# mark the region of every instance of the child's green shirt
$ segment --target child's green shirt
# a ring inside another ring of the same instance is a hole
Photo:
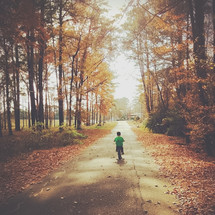
[[[124,139],[120,136],[117,136],[114,140],[115,143],[116,141],[116,146],[123,146]]]

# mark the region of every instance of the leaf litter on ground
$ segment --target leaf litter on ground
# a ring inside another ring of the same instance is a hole
[[[79,154],[80,152],[100,138],[106,135],[110,132],[110,129],[99,129],[99,133],[97,129],[84,129],[79,132],[88,137],[82,140],[83,144],[74,144],[63,147],[57,147],[48,149],[44,149],[36,150],[13,157],[11,157],[5,161],[0,161],[0,202],[4,202],[18,193],[26,189],[31,185],[38,183],[46,176],[52,171],[56,169],[61,165],[65,163],[73,158]]]
[[[138,137],[138,140],[142,142],[147,152],[153,156],[158,164],[161,166],[160,171],[162,176],[169,179],[172,184],[175,187],[171,194],[175,194],[179,198],[181,205],[182,211],[181,213],[185,215],[214,215],[215,213],[215,158],[207,156],[203,151],[197,152],[193,149],[192,144],[187,146],[182,138],[173,137],[169,137],[165,135],[157,134],[153,134],[149,132],[145,132],[140,128],[133,128]]]

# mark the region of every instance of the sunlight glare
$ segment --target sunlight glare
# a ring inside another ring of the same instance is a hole
[[[118,53],[117,55],[118,57],[114,59],[114,61],[110,63],[110,67],[114,74],[115,78],[114,82],[116,87],[114,95],[115,99],[123,98],[124,97],[129,98],[130,102],[136,97],[137,93],[137,86],[139,83],[138,79],[140,78],[139,72],[133,63],[127,59],[127,57],[122,53]],[[110,7],[108,7],[109,11],[108,13],[108,17],[113,18],[117,13],[118,15],[121,11],[120,10],[128,4],[128,0],[107,0],[108,3]],[[118,25],[121,23],[117,23]]]

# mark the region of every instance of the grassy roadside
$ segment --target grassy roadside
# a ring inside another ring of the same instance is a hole
[[[155,134],[146,131],[142,128],[136,126],[132,130],[137,134],[139,142],[142,142],[148,153],[154,157],[156,161],[161,167],[160,171],[163,176],[164,177],[168,178],[175,187],[173,193],[177,195],[180,201],[183,210],[182,214],[187,215],[210,215],[215,214],[215,198],[214,194],[215,188],[215,158],[209,157],[203,152],[197,152],[193,151],[191,146],[185,144],[183,139],[178,138],[174,137],[169,137],[165,135]]]
[[[63,135],[63,137],[60,133],[60,137],[56,136],[59,133],[53,133],[53,137],[58,140],[60,138],[72,138],[71,136],[75,134],[74,139],[71,143],[64,146],[61,144],[52,144],[52,147],[45,147],[43,144],[43,147],[39,149],[32,149],[32,150],[20,153],[15,156],[10,157],[6,160],[0,162],[0,202],[6,201],[9,198],[27,188],[31,185],[39,182],[47,175],[52,171],[73,158],[79,154],[83,150],[87,147],[91,145],[96,141],[109,133],[114,127],[117,123],[106,123],[105,125],[98,128],[94,127],[81,129],[79,132],[74,131],[70,131]],[[17,141],[22,145],[26,145],[21,143],[22,140],[20,136]],[[24,134],[26,139],[27,134]]]
[[[95,126],[97,125],[86,127],[88,126],[83,126],[83,129],[79,131],[76,130],[72,127],[65,127],[61,130],[57,127],[41,130],[26,129],[19,132],[14,131],[14,135],[11,136],[5,135],[2,137],[0,137],[0,161],[6,160],[24,153],[25,154],[32,151],[37,150],[57,148],[64,147],[70,145],[82,144],[83,140],[87,138],[87,134],[85,134],[85,130],[98,130],[98,131],[103,130],[111,130],[117,123],[112,122],[110,123],[106,123],[101,126]]]

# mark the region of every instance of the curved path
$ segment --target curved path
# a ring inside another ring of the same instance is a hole
[[[40,183],[31,187],[26,191],[18,195],[12,199],[5,205],[0,205],[0,214],[5,215],[11,214],[30,215],[87,215],[141,215],[145,214],[154,215],[170,215],[177,214],[177,202],[174,196],[166,193],[173,188],[169,185],[167,181],[160,177],[158,172],[159,166],[156,165],[152,157],[149,156],[139,142],[137,142],[136,137],[127,122],[122,121],[112,130],[112,133],[101,139],[78,156],[49,175]],[[125,139],[123,160],[118,162],[113,141],[117,131],[121,131],[122,135]]]

